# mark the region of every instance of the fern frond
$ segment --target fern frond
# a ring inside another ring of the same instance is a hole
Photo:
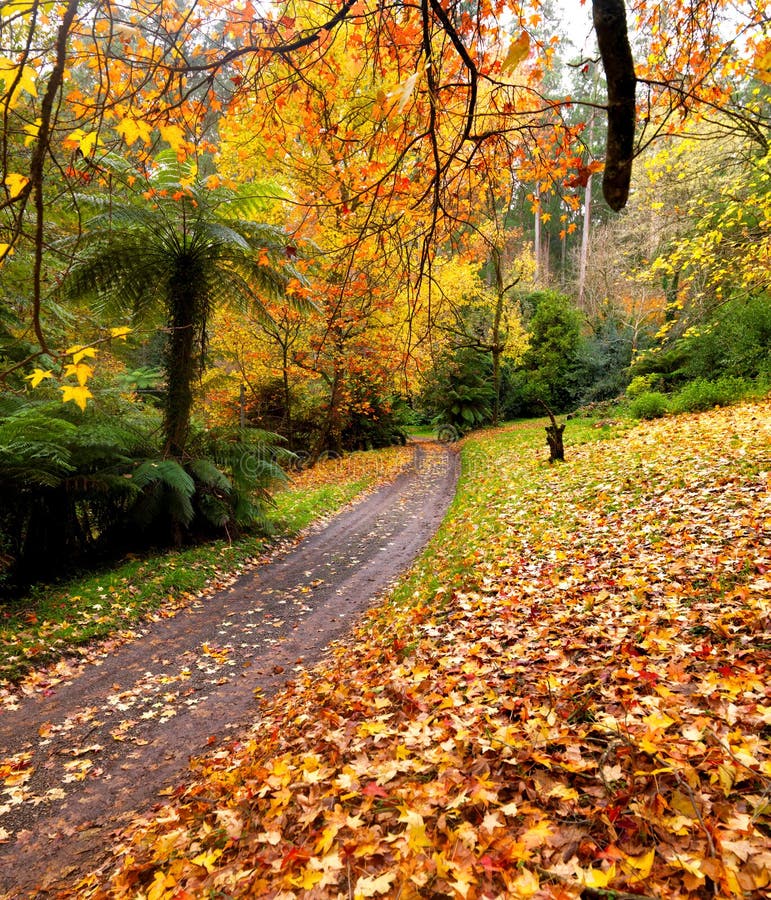
[[[205,459],[194,459],[186,463],[186,468],[191,475],[199,482],[203,485],[209,488],[227,493],[233,488],[231,482],[227,477],[211,460]]]
[[[191,497],[196,489],[193,479],[176,460],[166,460],[162,459],[142,462],[137,468],[132,475],[135,484],[141,488],[154,483],[160,484],[174,492],[187,497]]]

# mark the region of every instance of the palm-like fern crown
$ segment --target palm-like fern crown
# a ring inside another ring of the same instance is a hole
[[[66,297],[93,297],[98,308],[112,307],[139,317],[165,306],[169,298],[184,288],[195,301],[203,332],[211,309],[216,305],[232,303],[267,316],[264,299],[284,296],[290,278],[301,278],[286,255],[288,239],[282,229],[247,218],[265,212],[265,201],[224,189],[208,190],[196,177],[191,163],[179,162],[171,151],[164,151],[155,158],[155,167],[148,180],[154,206],[114,205],[103,197],[88,196],[87,201],[101,210],[89,222],[81,246],[83,254],[61,291]]]
[[[205,354],[207,327],[211,311],[216,304],[235,304],[267,317],[265,299],[286,296],[289,279],[299,277],[286,254],[287,236],[276,227],[239,218],[246,211],[255,211],[256,201],[225,190],[209,190],[198,179],[191,163],[179,162],[174,154],[167,150],[156,157],[154,168],[148,180],[151,205],[112,205],[109,198],[86,198],[101,209],[90,221],[80,246],[81,256],[60,291],[67,298],[93,298],[97,310],[110,306],[138,318],[161,308],[165,313],[169,332],[165,367],[167,386],[164,409],[165,453],[178,457],[184,456],[193,401],[192,382],[202,369]],[[125,162],[109,158],[104,164],[117,166],[127,175]]]

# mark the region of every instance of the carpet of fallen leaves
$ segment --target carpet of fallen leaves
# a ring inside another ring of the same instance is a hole
[[[110,882],[95,875],[78,885],[75,895],[177,900],[207,896],[286,898],[574,898],[578,897],[759,898],[771,895],[771,510],[769,492],[771,406],[759,404],[648,423],[613,439],[570,447],[565,466],[544,465],[543,429],[528,424],[489,434],[466,445],[466,471],[457,500],[431,551],[401,590],[367,618],[348,645],[336,647],[334,662],[310,673],[265,706],[263,719],[236,744],[196,763],[192,779],[151,816],[121,834]]]

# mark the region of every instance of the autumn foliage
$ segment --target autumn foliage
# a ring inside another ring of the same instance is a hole
[[[221,891],[231,896],[296,897],[606,897],[761,897],[769,888],[769,592],[767,449],[768,404],[671,419],[574,448],[572,466],[548,469],[542,461],[540,430],[527,425],[504,429],[467,444],[459,502],[429,554],[391,599],[371,613],[348,645],[336,647],[334,661],[305,675],[265,706],[258,724],[221,753],[196,761],[192,778],[169,797],[161,810],[124,832],[114,850],[120,867],[107,888],[91,877],[77,887],[78,897],[185,898]],[[428,572],[439,573],[439,586],[429,590]]]

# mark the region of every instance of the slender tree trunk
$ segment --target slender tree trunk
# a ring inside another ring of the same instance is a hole
[[[534,246],[535,268],[535,281],[537,286],[540,282],[541,274],[541,256],[542,252],[541,243],[541,225],[540,202],[540,192],[537,185],[534,193],[536,201],[536,207],[534,229]]]
[[[330,384],[330,390],[324,424],[313,455],[314,462],[326,451],[339,452],[340,448],[340,392],[343,382],[341,374],[336,368]]]
[[[282,377],[284,401],[284,425],[288,442],[289,448],[293,450],[294,446],[292,406],[288,367],[289,365],[289,349],[287,345],[282,343]]]
[[[492,425],[497,426],[500,420],[501,368],[501,358],[505,343],[501,338],[501,332],[503,320],[505,293],[503,281],[502,261],[500,251],[496,248],[493,252],[493,260],[495,277],[496,297],[496,303],[493,323],[491,349],[493,368],[493,381],[494,395],[493,418]]]
[[[583,305],[584,300],[587,268],[589,239],[591,220],[592,176],[588,175],[585,191],[583,227],[580,254],[579,279],[578,291],[579,299],[579,303]]]
[[[193,399],[192,386],[198,370],[197,348],[198,338],[198,321],[196,295],[182,285],[177,285],[172,288],[169,326],[171,331],[167,349],[166,366],[167,388],[164,415],[165,455],[177,458],[184,457],[188,435]]]

